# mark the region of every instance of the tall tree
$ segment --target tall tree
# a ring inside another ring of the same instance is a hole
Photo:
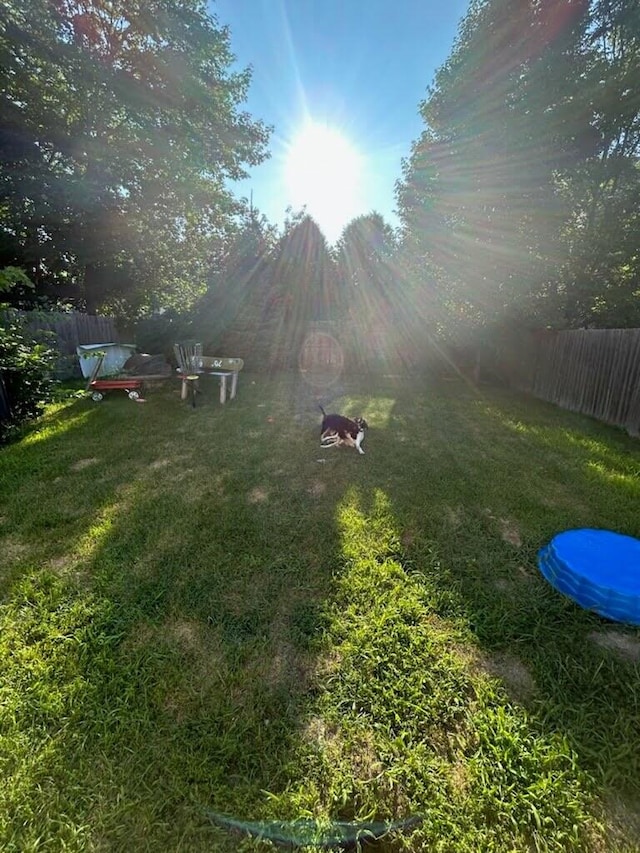
[[[0,10],[0,56],[1,62],[0,119],[5,130],[0,141],[5,170],[0,224],[5,252],[20,256],[35,270],[35,279],[59,264],[67,264],[90,310],[118,297],[136,305],[149,304],[163,287],[182,299],[186,280],[203,280],[211,251],[241,207],[228,190],[228,182],[245,176],[244,168],[265,158],[268,129],[241,110],[250,78],[249,71],[230,72],[233,59],[228,32],[208,13],[204,0],[33,0],[27,4],[10,2]]]
[[[346,225],[336,245],[335,255],[339,268],[341,281],[345,287],[364,285],[376,280],[382,281],[389,275],[386,271],[392,263],[396,247],[394,230],[384,220],[380,214],[375,212],[357,217]]]
[[[637,78],[637,3],[630,0],[592,2],[581,0],[534,2],[530,0],[486,0],[474,4],[463,23],[452,55],[439,72],[422,112],[426,127],[406,163],[397,192],[405,245],[437,277],[450,325],[459,327],[461,318],[476,326],[507,317],[541,323],[584,322],[603,286],[587,262],[591,247],[599,245],[595,233],[604,226],[604,200],[617,183],[619,204],[614,217],[619,235],[635,230],[633,210],[637,171],[630,139],[637,124],[638,100],[629,80]],[[612,39],[624,61],[604,60],[597,43]],[[585,278],[591,280],[591,303],[578,294]],[[617,179],[608,177],[614,160]]]
[[[275,339],[273,362],[287,365],[294,364],[301,346],[313,322],[337,320],[343,311],[337,284],[335,264],[324,236],[314,219],[303,211],[298,215],[293,215],[285,225],[285,231],[273,252],[270,267],[270,294],[265,311],[265,319],[272,321],[272,332]]]
[[[335,253],[341,298],[349,324],[349,333],[345,341],[352,362],[364,369],[390,362],[398,349],[398,337],[407,338],[409,323],[406,301],[408,295],[398,268],[396,236],[392,228],[378,212],[354,218],[344,229],[335,247]]]
[[[205,349],[214,350],[224,340],[224,347],[245,358],[254,348],[255,340],[260,331],[270,294],[270,269],[271,255],[277,243],[277,228],[252,207],[237,223],[237,229],[224,255],[211,271],[206,292],[194,305],[193,336],[204,343]]]
[[[588,95],[593,129],[599,141],[595,153],[583,161],[561,187],[572,207],[572,215],[564,235],[568,251],[561,272],[561,283],[565,297],[564,311],[566,320],[570,325],[640,326],[640,92],[637,82],[640,78],[640,5],[634,0],[599,0],[592,4],[590,24],[585,36],[585,53],[588,65],[583,84]]]

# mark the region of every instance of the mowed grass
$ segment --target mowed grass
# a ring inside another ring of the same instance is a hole
[[[20,442],[0,451],[0,556],[2,562],[0,626],[0,848],[9,851],[244,851],[268,849],[267,842],[230,834],[209,822],[207,808],[242,820],[394,820],[420,814],[420,826],[388,837],[375,849],[424,851],[640,850],[640,633],[583,611],[550,588],[536,570],[536,551],[559,530],[583,526],[606,527],[640,537],[640,455],[637,442],[618,431],[530,399],[457,381],[373,379],[344,381],[318,397],[300,377],[241,375],[238,398],[222,408],[214,386],[205,386],[195,410],[179,400],[178,385],[150,390],[143,405],[112,393],[100,404],[78,399],[53,408]],[[318,399],[329,409],[367,417],[366,454],[318,447]]]

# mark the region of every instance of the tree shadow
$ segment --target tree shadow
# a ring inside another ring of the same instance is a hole
[[[435,612],[446,618],[462,618],[472,627],[480,654],[480,665],[502,682],[507,700],[524,707],[544,732],[566,734],[583,768],[596,779],[602,790],[614,790],[631,798],[637,809],[640,750],[636,729],[639,690],[640,632],[633,627],[618,625],[582,609],[550,587],[537,569],[537,552],[552,536],[566,528],[599,527],[640,536],[638,514],[640,455],[637,442],[616,429],[523,396],[488,388],[475,391],[453,382],[436,390],[427,387],[416,393],[406,385],[398,394],[388,427],[375,451],[376,480],[385,487],[396,516],[406,564],[422,570]]]
[[[27,817],[39,784],[39,814],[49,816],[31,830],[65,840],[82,825],[93,842],[103,836],[111,849],[241,849],[236,841],[210,825],[200,807],[250,817],[269,806],[265,793],[285,789],[290,782],[289,766],[317,680],[317,639],[342,559],[334,521],[335,506],[349,480],[323,469],[305,431],[291,417],[293,386],[248,381],[235,401],[223,407],[203,394],[195,411],[178,400],[172,391],[149,396],[147,407],[133,406],[130,401],[106,401],[89,420],[102,419],[99,432],[79,424],[69,444],[55,445],[55,460],[38,470],[55,494],[39,505],[18,503],[14,513],[25,536],[47,528],[59,535],[60,565],[35,568],[35,549],[12,577],[8,598],[20,648],[30,646],[59,697],[57,709],[44,712],[44,698],[28,690],[35,716],[41,715],[50,737],[33,739],[33,786],[27,801],[13,803],[20,845],[32,842]],[[83,511],[65,532],[57,528],[74,495]],[[61,657],[50,652],[53,635],[65,638]],[[17,617],[26,609],[33,614],[27,626]],[[35,478],[25,481],[25,495],[37,488]],[[78,495],[73,480],[81,473],[83,492]],[[67,819],[55,824],[62,804]],[[77,403],[78,416],[92,404]]]
[[[605,625],[549,588],[536,571],[535,552],[564,526],[615,526],[637,535],[636,516],[628,500],[628,483],[590,468],[590,445],[582,441],[581,427],[598,444],[598,462],[625,478],[636,462],[632,440],[578,417],[491,390],[478,397],[466,387],[393,381],[376,384],[376,394],[357,394],[360,382],[345,382],[328,398],[366,416],[371,426],[363,457],[349,450],[319,451],[315,391],[299,384],[248,376],[232,406],[205,395],[194,410],[179,401],[176,390],[150,395],[144,408],[123,400],[98,410],[111,439],[79,422],[70,443],[61,440],[44,468],[56,494],[39,506],[18,501],[11,511],[29,533],[70,494],[80,461],[91,460],[91,486],[83,479],[82,516],[58,539],[72,569],[27,572],[11,591],[16,607],[23,645],[42,655],[56,708],[28,687],[20,714],[39,716],[45,736],[32,744],[32,793],[38,790],[40,814],[51,813],[50,833],[65,839],[84,825],[87,839],[106,838],[111,849],[255,849],[211,827],[199,808],[253,818],[270,816],[270,796],[289,790],[299,765],[323,663],[318,641],[348,559],[335,514],[350,489],[357,488],[363,518],[374,518],[378,493],[386,494],[397,526],[396,556],[420,581],[435,616],[472,626],[482,665],[503,683],[507,700],[523,706],[541,730],[566,734],[582,765],[604,785],[622,790],[637,766],[639,752],[633,727],[637,705],[637,667],[591,637]],[[34,806],[30,800],[13,804],[17,822]],[[31,488],[42,468],[36,456],[30,458]],[[71,818],[66,826],[52,825],[61,810]],[[290,797],[290,813],[280,819],[300,817]],[[340,816],[351,818],[347,802]]]

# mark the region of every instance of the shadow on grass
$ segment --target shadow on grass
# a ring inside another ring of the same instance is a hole
[[[382,446],[376,452],[377,481],[384,483],[404,542],[407,565],[425,568],[425,582],[437,613],[446,617],[463,617],[472,627],[489,672],[502,679],[508,698],[528,709],[536,726],[550,733],[565,733],[582,767],[594,776],[600,786],[628,794],[637,804],[640,791],[640,742],[638,734],[640,631],[617,625],[585,611],[553,590],[537,571],[536,553],[556,532],[572,527],[602,527],[640,537],[638,514],[640,451],[637,441],[612,428],[534,400],[490,389],[474,393],[456,383],[430,399],[430,393],[399,393]]]
[[[202,394],[195,410],[179,402],[175,389],[151,394],[143,407],[115,397],[96,407],[84,401],[63,412],[59,425],[74,424],[74,432],[53,434],[40,454],[36,444],[15,447],[14,468],[27,459],[26,473],[9,505],[9,518],[29,550],[13,579],[5,653],[20,664],[11,683],[16,744],[4,812],[14,817],[6,832],[16,850],[36,849],[38,836],[54,838],[77,850],[90,843],[114,849],[242,849],[244,844],[207,825],[199,805],[244,818],[269,817],[272,798],[293,788],[300,774],[299,749],[314,721],[308,712],[318,697],[318,666],[326,666],[317,643],[351,562],[339,520],[353,493],[364,532],[384,494],[398,531],[389,548],[410,574],[436,616],[471,630],[488,670],[500,678],[511,701],[528,708],[534,726],[549,734],[566,733],[582,765],[605,785],[637,792],[639,749],[634,728],[638,704],[637,667],[590,639],[604,624],[553,592],[536,573],[535,553],[557,530],[570,526],[610,526],[638,535],[637,517],[628,492],[637,461],[634,443],[618,433],[543,405],[495,392],[477,396],[461,385],[419,387],[391,381],[364,395],[349,395],[348,382],[322,399],[342,393],[350,414],[363,414],[372,426],[364,445],[367,455],[317,449],[316,395],[303,385],[244,378],[237,401],[221,408],[212,394]],[[352,784],[345,781],[341,816],[350,817]],[[39,572],[40,537],[50,535],[44,574]],[[366,736],[362,734],[359,773],[368,774]],[[317,735],[331,745],[331,733],[316,719]],[[355,578],[366,603],[368,573]],[[394,578],[378,577],[381,597]],[[464,679],[460,673],[452,682],[451,698]],[[375,642],[385,641],[383,621]]]
[[[195,411],[179,403],[172,393],[159,394],[141,408],[126,400],[107,400],[97,409],[83,401],[53,420],[60,425],[78,423],[69,443],[51,438],[44,456],[30,458],[29,474],[21,480],[11,516],[29,551],[14,574],[4,620],[11,629],[4,652],[15,666],[12,685],[14,757],[3,809],[12,818],[4,831],[8,849],[33,850],[42,836],[78,849],[90,841],[114,849],[240,849],[237,841],[210,826],[198,806],[252,818],[269,802],[264,793],[287,788],[292,740],[298,738],[316,675],[315,642],[341,561],[333,511],[345,484],[322,474],[315,449],[308,454],[308,435],[290,420],[291,394],[248,387],[234,403],[223,408],[203,395]],[[59,556],[38,566],[40,534],[47,529],[58,538],[52,550]],[[33,453],[31,445],[12,449],[17,459]],[[20,687],[31,662],[33,679]]]

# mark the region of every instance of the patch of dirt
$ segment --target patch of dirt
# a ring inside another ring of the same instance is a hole
[[[544,494],[539,500],[542,505],[551,509],[567,509],[571,510],[572,514],[586,515],[587,517],[590,513],[590,508],[587,504],[576,497],[575,492],[573,494],[565,485],[546,480]]]
[[[133,626],[124,642],[124,648],[136,650],[142,648],[153,641],[157,635],[158,631],[157,627],[151,625],[145,621],[141,621]]]
[[[142,637],[137,640],[138,645],[162,642],[168,638],[174,641],[184,656],[178,683],[167,690],[163,703],[164,710],[179,722],[188,718],[192,713],[193,709],[211,689],[215,682],[224,681],[227,675],[227,662],[221,649],[218,636],[200,622],[183,619],[167,620],[162,626],[142,632]]]
[[[101,460],[95,457],[92,458],[87,458],[78,460],[70,466],[70,470],[75,472],[83,470],[97,463]]]
[[[383,766],[377,754],[373,737],[369,732],[361,732],[350,747],[352,768],[354,777],[362,780],[366,782],[370,782],[384,770]]]
[[[264,669],[263,677],[265,684],[271,689],[276,689],[284,685],[295,685],[298,690],[309,681],[309,674],[307,662],[288,641],[275,644],[272,657],[265,662],[266,666],[260,668]]]
[[[460,760],[456,760],[449,768],[449,777],[453,788],[456,794],[462,795],[465,794],[469,786],[469,771],[467,765]]]
[[[535,681],[524,664],[514,655],[508,652],[503,652],[484,659],[482,662],[481,667],[486,673],[503,681],[505,689],[512,700],[519,703],[527,702],[532,697],[536,690]]]
[[[177,450],[168,447],[167,451],[170,455],[166,457],[170,462],[180,466],[189,463],[192,459],[192,455],[187,453],[180,453],[175,451]],[[157,449],[161,451],[166,448],[161,447]]]
[[[620,657],[633,662],[640,662],[640,638],[612,629],[603,631],[593,631],[588,635],[591,640],[601,647],[614,652]]]
[[[342,656],[338,648],[334,648],[328,653],[318,658],[314,667],[313,676],[314,680],[325,680],[334,675],[339,671],[342,664]]]
[[[206,680],[207,676],[211,677],[225,666],[217,634],[211,632],[210,628],[195,620],[179,619],[169,619],[159,626],[141,622],[134,626],[125,642],[125,647],[136,649],[172,640],[190,660],[190,665],[185,668],[185,675],[192,676],[195,672],[200,680]]]
[[[163,710],[179,724],[183,723],[188,719],[190,706],[189,701],[181,691],[176,691],[166,695],[162,704]]]
[[[173,482],[181,482],[188,479],[192,477],[195,471],[195,468],[183,468],[172,475]]]
[[[148,644],[159,640],[164,641],[168,640],[173,641],[184,651],[199,651],[202,646],[202,639],[201,635],[203,626],[197,622],[183,619],[166,620],[161,626],[142,625],[134,642],[135,645]]]
[[[326,485],[323,481],[315,480],[307,487],[307,492],[311,497],[317,498],[324,494],[326,490]]]
[[[305,725],[302,732],[302,737],[305,742],[310,744],[323,750],[334,754],[338,754],[342,752],[342,744],[338,729],[333,726],[328,724],[322,717],[314,716]]]
[[[522,543],[520,534],[516,524],[508,519],[501,519],[499,521],[501,529],[501,535],[504,541],[516,547],[521,547]]]
[[[148,466],[152,470],[156,470],[167,467],[171,464],[171,460],[167,458],[157,459]]]
[[[256,486],[247,494],[247,499],[250,504],[255,504],[264,503],[268,499],[269,493],[266,489]]]
[[[61,575],[66,573],[66,571],[74,562],[73,558],[67,555],[50,559],[47,563],[47,568],[56,573]]]
[[[354,778],[365,781],[370,781],[380,774],[383,768],[376,754],[373,737],[369,732],[363,731],[352,734],[347,745],[337,725],[328,724],[322,717],[311,717],[302,733],[303,740],[321,750],[328,759],[336,763],[342,764],[348,762]]]
[[[0,540],[0,553],[10,562],[19,560],[25,556],[30,552],[30,547],[24,544],[15,538],[10,536],[7,536]]]
[[[640,800],[633,801],[629,798],[624,799],[616,795],[611,795],[605,800],[604,807],[605,818],[607,822],[607,850],[640,850]]]
[[[199,647],[199,633],[200,627],[197,623],[184,620],[175,620],[166,625],[169,634],[173,636],[181,647],[188,650],[192,650]]]
[[[491,509],[487,508],[484,511],[484,515],[493,521],[497,521],[499,526],[502,539],[509,544],[519,548],[522,544],[520,533],[516,523],[508,518],[497,518],[493,513]]]

